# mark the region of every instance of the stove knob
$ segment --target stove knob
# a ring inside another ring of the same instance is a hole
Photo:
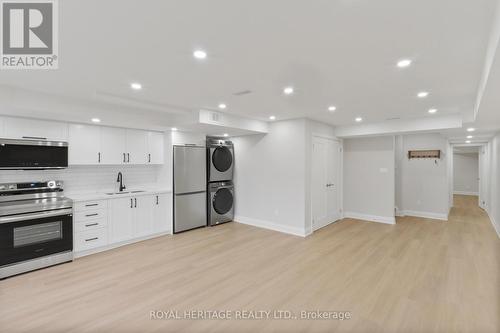
[[[55,188],[56,186],[56,185],[55,181],[50,181],[47,183],[49,188]]]
[[[6,188],[6,186],[4,185],[0,185],[0,191],[3,190],[7,189]]]
[[[9,185],[9,190],[13,190],[17,188],[16,187],[15,185]]]

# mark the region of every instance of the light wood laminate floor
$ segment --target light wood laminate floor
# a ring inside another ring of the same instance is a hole
[[[456,196],[456,205],[448,222],[407,217],[398,219],[396,226],[346,219],[317,231],[310,237],[302,238],[234,223],[151,240],[79,259],[71,263],[37,271],[0,281],[0,332],[243,332],[305,332],[500,332],[500,242],[486,214],[477,206],[477,197]],[[226,310],[288,310],[297,313],[304,310],[350,311],[353,319],[341,321],[331,320],[149,320],[151,310]]]

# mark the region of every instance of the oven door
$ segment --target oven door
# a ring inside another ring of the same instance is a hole
[[[53,254],[70,251],[73,249],[73,232],[72,209],[62,209],[60,210],[0,217],[0,266],[8,265]]]
[[[66,142],[41,141],[25,140],[14,140],[0,139],[0,169],[55,169],[66,168],[68,165],[68,146]]]

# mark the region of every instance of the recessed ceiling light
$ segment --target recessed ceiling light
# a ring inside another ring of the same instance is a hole
[[[328,109],[328,111],[332,112],[336,110],[336,107],[334,106],[329,106]]]
[[[286,95],[290,95],[293,94],[294,90],[294,88],[292,87],[286,87],[283,89],[283,93]]]
[[[95,123],[99,123],[102,121],[98,118],[92,118],[91,121]]]
[[[277,118],[274,116],[270,116],[269,118],[270,120],[274,120]]]
[[[397,66],[400,68],[404,68],[410,66],[412,62],[412,60],[408,59],[403,59],[398,61]]]
[[[176,131],[179,130],[175,127],[172,127],[171,129],[172,131]]]
[[[470,132],[474,132],[475,130],[475,128],[467,128],[467,131]]]
[[[201,50],[196,50],[193,52],[193,56],[198,59],[205,59],[207,57],[207,53],[205,51]]]
[[[467,139],[471,139],[474,137],[471,135],[469,135],[468,134]]]
[[[469,144],[472,142],[469,140],[467,140],[466,143]]]
[[[224,133],[223,135],[224,137],[228,137],[229,136],[228,133]]]
[[[421,98],[425,98],[426,97],[429,95],[429,92],[423,91],[421,93],[420,91],[417,95],[417,97]]]
[[[437,112],[437,109],[433,108],[432,108],[428,110],[428,113],[433,114]]]
[[[356,122],[360,122],[364,119],[362,117],[358,117],[356,118],[355,119]]]
[[[227,107],[227,105],[223,103],[222,103],[218,105],[218,108],[221,109],[226,109]]]
[[[136,90],[140,90],[142,89],[142,85],[139,83],[134,82],[136,83],[131,83],[131,85],[130,85],[132,89]]]

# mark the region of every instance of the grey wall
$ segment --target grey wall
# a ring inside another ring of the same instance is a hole
[[[401,197],[396,200],[401,203],[399,210],[409,212],[424,216],[440,218],[447,218],[449,210],[449,184],[447,154],[448,154],[448,144],[445,138],[438,134],[417,134],[402,136],[402,151],[398,152],[401,165],[400,175]],[[430,149],[438,149],[442,151],[442,156],[440,160],[428,159],[415,159],[409,160],[406,153],[410,150],[427,150]]]
[[[237,221],[275,229],[281,231],[299,234],[305,233],[305,210],[306,180],[305,141],[306,119],[279,121],[270,124],[269,133],[265,135],[256,135],[237,137],[232,138],[235,151],[235,213]]]
[[[478,153],[454,153],[453,160],[453,171],[454,175],[453,180],[454,187],[453,191],[457,194],[461,194],[478,195],[479,189],[479,162]]]
[[[394,155],[394,140],[392,136],[390,137],[383,137],[352,139],[348,139],[344,140],[344,151],[343,164],[344,212],[349,215],[350,213],[375,216],[390,219],[394,219],[395,193],[395,177],[394,170],[395,166]]]

